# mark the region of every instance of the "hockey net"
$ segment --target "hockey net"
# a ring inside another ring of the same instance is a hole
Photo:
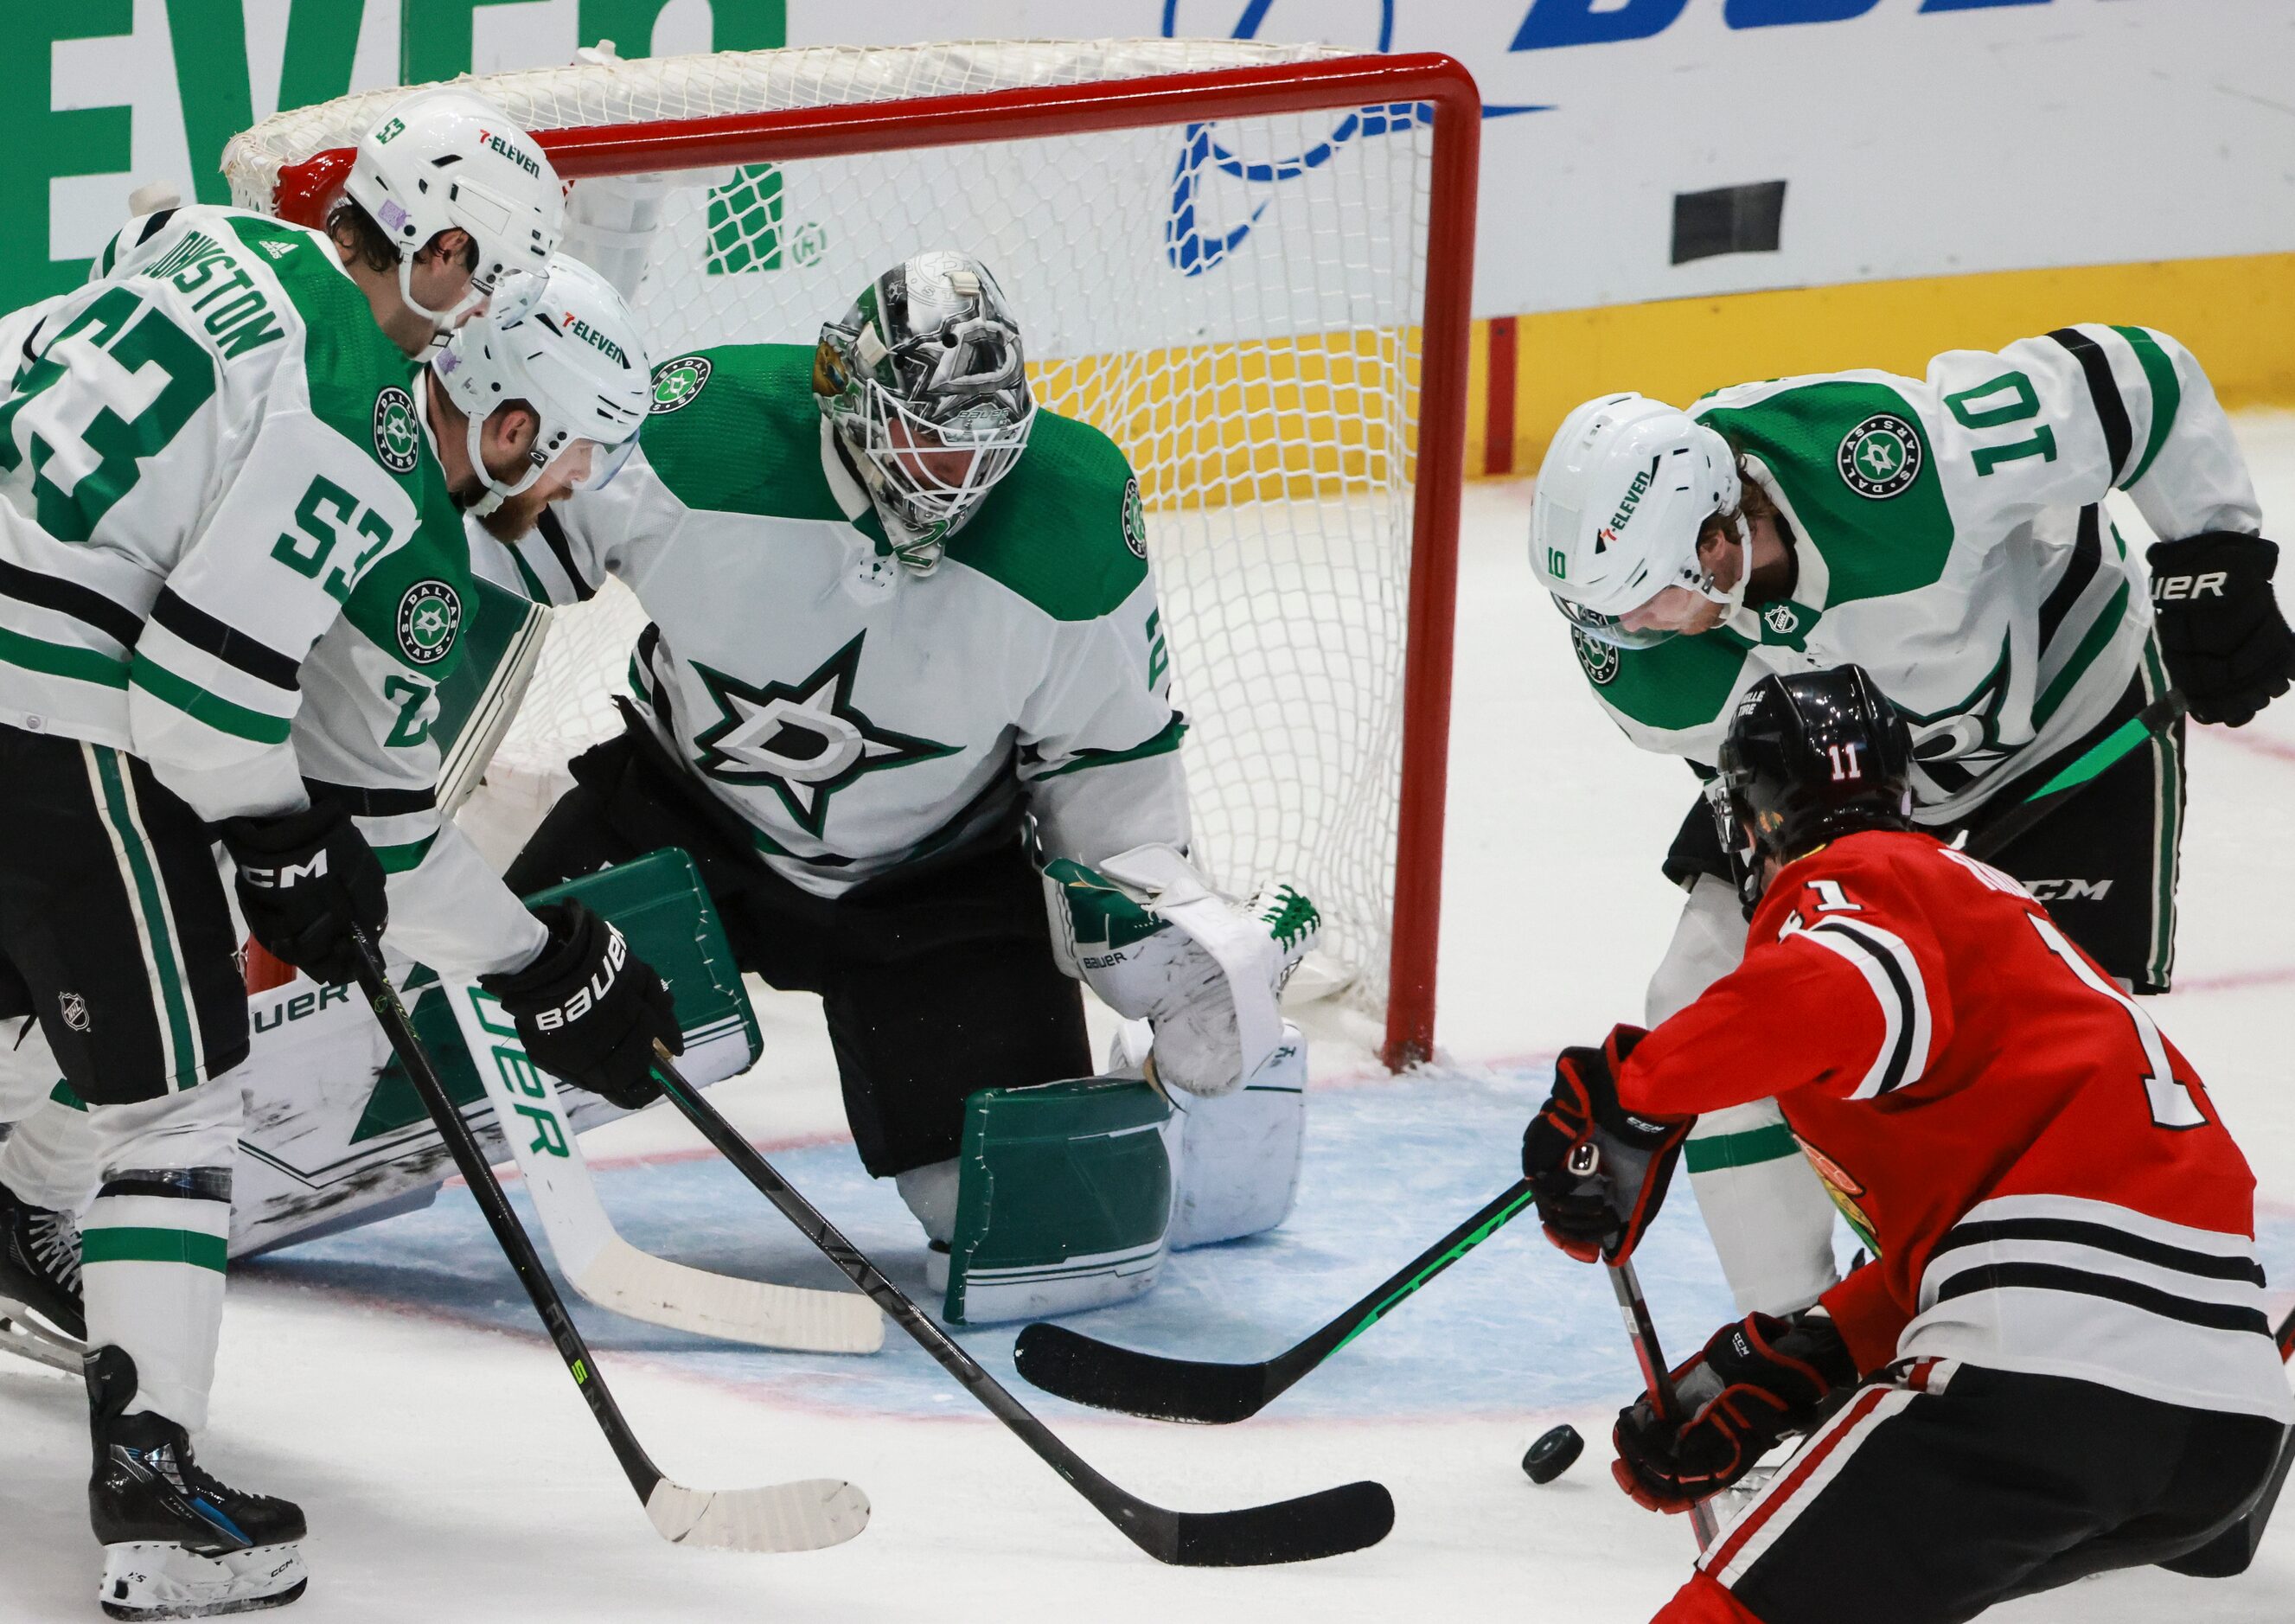
[[[1129,455],[1139,482],[1186,744],[1197,859],[1229,892],[1287,877],[1314,897],[1326,919],[1319,980],[1386,1019],[1390,1063],[1425,1056],[1429,1045],[1464,374],[1475,118],[1471,81],[1448,58],[1352,58],[1315,47],[1164,39],[808,48],[579,64],[469,81],[537,137],[567,177],[666,172],[671,184],[637,306],[657,364],[691,348],[741,341],[810,343],[871,276],[927,247],[968,250],[994,270],[1022,322],[1040,403],[1100,428]],[[642,617],[632,595],[612,584],[590,604],[555,614],[536,673],[489,771],[547,778],[617,725],[612,703]],[[291,192],[328,184],[329,167],[403,90],[382,90],[278,115],[233,141],[225,159],[237,203],[297,214]]]

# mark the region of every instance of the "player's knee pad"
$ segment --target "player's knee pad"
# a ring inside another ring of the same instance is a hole
[[[953,1225],[949,1246],[944,1310],[950,1322],[975,1324],[1074,1312],[1135,1297],[1153,1286],[1164,1260],[1172,1202],[1172,1168],[1162,1130],[1172,1111],[1160,1091],[1137,1079],[1098,1077],[1021,1089],[980,1090],[968,1100]]]
[[[104,1184],[132,1173],[208,1169],[221,1173],[227,1185],[244,1113],[240,1075],[236,1070],[193,1087],[149,1101],[91,1106],[87,1114],[94,1163]]]
[[[1699,875],[1690,889],[1665,955],[1650,980],[1646,1000],[1646,1024],[1653,1028],[1694,1001],[1710,985],[1734,968],[1744,956],[1747,926],[1736,890],[1728,882],[1709,875]]]

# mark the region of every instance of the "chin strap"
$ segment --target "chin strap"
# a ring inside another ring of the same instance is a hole
[[[529,489],[540,478],[544,468],[530,463],[527,474],[514,484],[505,485],[494,479],[482,457],[482,437],[485,418],[466,415],[466,452],[473,470],[487,487],[486,493],[465,510],[470,516],[482,518],[498,510],[503,502]]]

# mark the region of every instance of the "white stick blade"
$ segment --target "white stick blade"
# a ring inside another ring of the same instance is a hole
[[[866,1529],[870,1514],[870,1501],[856,1485],[836,1480],[816,1479],[749,1489],[709,1491],[687,1489],[664,1478],[645,1502],[648,1514],[659,1534],[674,1544],[750,1552],[785,1552],[824,1548],[848,1541]]]
[[[613,1236],[571,1281],[585,1299],[631,1318],[708,1336],[785,1351],[867,1354],[882,1348],[884,1317],[870,1300],[859,1293],[780,1285],[711,1273],[657,1258]]]
[[[75,1376],[82,1375],[85,1347],[36,1323],[18,1304],[0,1299],[0,1349]]]

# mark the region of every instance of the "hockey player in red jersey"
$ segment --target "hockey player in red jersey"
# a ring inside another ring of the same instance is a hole
[[[2185,1058],[2013,879],[1910,827],[1906,725],[1858,666],[1760,681],[1738,705],[1711,791],[1752,918],[1744,962],[1653,1032],[1619,1026],[1601,1048],[1565,1050],[1552,1096],[1525,1133],[1523,1158],[1550,1238],[1581,1261],[1627,1256],[1655,1212],[1695,1115],[1770,1095],[1873,1257],[1804,1312],[1727,1325],[1674,1374],[1686,1421],[1668,1425],[1647,1399],[1621,1414],[1613,1474],[1638,1502],[1677,1512],[1736,1482],[1785,1437],[1817,1429],[1717,1538],[1658,1624],[1950,1624],[2005,1600],[2111,1568],[2164,1563],[2210,1572],[2226,1565],[2195,1559],[2274,1489],[2295,1406],[2266,1319],[2253,1242],[2253,1176]],[[1572,1174],[1590,1140],[1602,1172]]]

